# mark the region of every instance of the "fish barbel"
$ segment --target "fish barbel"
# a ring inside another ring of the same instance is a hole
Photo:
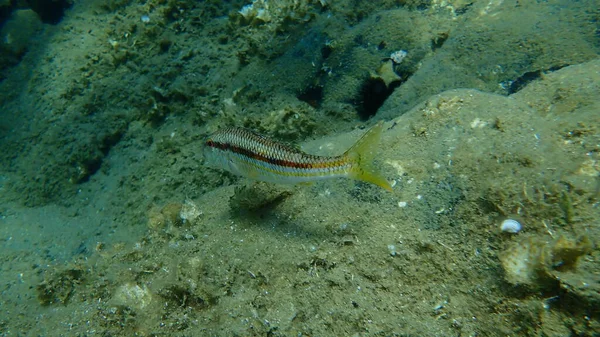
[[[349,149],[340,156],[320,156],[308,154],[243,128],[224,128],[210,135],[205,142],[204,153],[205,163],[211,167],[226,170],[235,174],[257,180],[275,183],[291,184],[340,177],[344,177],[372,183],[391,192],[392,188],[388,181],[373,167],[372,162],[374,155],[374,150],[379,140],[383,127],[383,122],[380,122],[369,130]]]

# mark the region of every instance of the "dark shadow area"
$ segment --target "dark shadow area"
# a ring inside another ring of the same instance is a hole
[[[510,85],[508,88],[508,95],[513,94],[519,91],[529,84],[529,83],[538,79],[545,73],[552,72],[556,71],[569,65],[564,63],[564,65],[554,66],[548,69],[538,70],[530,72],[525,73],[510,83]]]
[[[46,0],[29,0],[28,2],[32,10],[36,12],[40,17],[43,23],[50,24],[54,25],[59,23],[62,19],[67,9],[71,8],[73,4],[72,0],[54,0],[50,1]]]
[[[0,7],[0,28],[2,28],[2,27],[7,19],[8,19],[14,7],[15,6],[7,6],[5,7]]]
[[[434,51],[435,51],[443,46],[443,45],[447,40],[449,38],[449,34],[447,33],[441,33],[433,39],[432,38],[431,45],[431,50]]]
[[[362,86],[359,95],[359,99],[355,102],[357,106],[358,114],[361,120],[367,120],[376,114],[378,110],[383,104],[387,98],[391,95],[395,88],[399,87],[401,85],[401,81],[397,81],[391,82],[388,87],[383,80],[379,78],[368,78]]]
[[[304,91],[297,96],[298,99],[307,103],[314,108],[320,108],[323,98],[323,87],[319,85],[312,85],[307,87]]]

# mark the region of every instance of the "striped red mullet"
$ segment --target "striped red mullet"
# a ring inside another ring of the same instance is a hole
[[[348,150],[343,155],[328,157],[308,154],[243,128],[227,128],[220,130],[209,136],[205,143],[204,154],[206,164],[212,167],[226,170],[238,175],[257,180],[275,183],[298,183],[338,177],[346,177],[371,183],[391,191],[391,186],[372,166],[373,150],[378,142],[383,128],[383,121],[379,123],[369,130]]]

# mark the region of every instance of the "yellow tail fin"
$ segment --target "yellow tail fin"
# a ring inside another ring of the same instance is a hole
[[[373,159],[375,155],[375,150],[380,138],[384,123],[382,120],[363,135],[344,155],[352,164],[353,162],[352,170],[349,175],[350,178],[367,182],[377,185],[391,192],[392,188],[388,181],[383,177],[373,165]]]

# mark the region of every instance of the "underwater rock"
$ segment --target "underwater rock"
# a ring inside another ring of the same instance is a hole
[[[148,217],[147,224],[148,228],[152,230],[152,231],[156,231],[175,226],[180,226],[182,223],[181,213],[183,206],[181,203],[169,203],[161,208],[157,206],[152,207],[149,211],[147,217]]]
[[[390,59],[379,67],[375,73],[371,73],[371,79],[378,79],[382,80],[385,84],[388,89],[392,83],[401,81],[403,79],[395,73],[394,68],[394,61]]]
[[[0,49],[9,53],[16,57],[21,57],[26,51],[31,39],[42,26],[42,23],[39,17],[33,10],[27,9],[15,11],[11,16],[11,18],[5,23],[0,32]]]
[[[245,5],[237,12],[242,19],[239,23],[246,24],[250,24],[255,25],[267,23],[273,23],[272,29],[280,27],[285,21],[294,22],[304,22],[309,21],[313,17],[309,14],[317,8],[324,8],[328,4],[323,0],[318,1],[308,0],[301,1],[295,0],[284,0],[269,2],[265,0],[253,0],[252,3]]]
[[[302,138],[306,135],[310,135],[317,126],[317,124],[313,116],[315,115],[315,109],[306,104],[301,104],[294,106],[286,106],[278,110],[270,112],[269,115],[264,117],[260,122],[259,130],[273,136],[284,139],[290,140],[294,140],[298,138]]]
[[[238,13],[243,17],[246,22],[251,22],[255,20],[262,22],[267,22],[271,21],[271,16],[269,12],[269,7],[267,2],[263,0],[256,0],[249,4],[244,6]]]
[[[188,223],[195,224],[202,215],[204,211],[200,210],[197,204],[190,200],[185,200],[184,204],[181,205],[181,210],[179,213],[179,217],[184,224]]]
[[[112,300],[116,305],[121,305],[134,308],[140,310],[145,308],[152,300],[152,295],[146,286],[140,286],[136,284],[127,283],[119,287],[116,291]]]
[[[554,280],[560,280],[558,273],[574,269],[576,265],[578,258],[591,252],[592,248],[592,244],[588,238],[584,236],[576,240],[562,236],[557,239],[549,242],[538,237],[528,237],[513,243],[505,250],[498,255],[505,273],[505,277],[508,282],[514,285],[524,285],[542,288],[550,282]]]

